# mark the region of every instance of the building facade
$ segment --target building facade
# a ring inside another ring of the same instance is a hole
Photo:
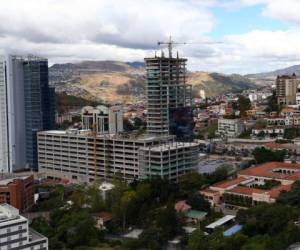
[[[244,131],[244,127],[243,124],[240,119],[230,119],[220,118],[222,119],[218,119],[218,134],[229,138],[233,138],[238,136]]]
[[[6,203],[11,205],[16,208],[22,212],[26,212],[29,209],[34,205],[34,180],[33,176],[24,176],[20,177],[14,177],[10,178],[0,179],[0,204]]]
[[[140,178],[145,179],[157,176],[159,176],[162,178],[172,180],[178,180],[179,176],[183,175],[193,170],[195,166],[199,161],[199,144],[191,142],[170,143],[163,145],[141,148],[139,150],[139,160]]]
[[[176,57],[177,58],[169,57],[165,57],[163,53],[162,53],[161,57],[145,58],[146,67],[147,89],[147,130],[149,134],[160,135],[167,135],[174,134],[180,138],[184,136],[191,136],[193,129],[193,119],[190,107],[192,99],[191,96],[191,86],[186,84],[186,63],[187,59]]]
[[[37,160],[37,138],[36,133],[41,130],[54,128],[55,122],[55,96],[54,89],[49,87],[48,82],[48,63],[46,59],[31,56],[25,57],[15,56],[9,55],[0,59],[0,74],[1,116],[0,123],[2,130],[0,140],[1,138],[0,159],[2,172],[11,172],[28,167],[36,169],[38,165]]]
[[[28,225],[28,220],[24,217],[20,215],[18,209],[15,208],[7,204],[2,204],[0,207],[0,239],[1,237],[0,245],[0,249],[3,250],[48,250],[48,239],[42,235],[31,229]]]
[[[296,96],[298,84],[297,77],[295,73],[291,76],[286,75],[278,76],[277,75],[276,84],[276,91],[277,101],[279,105],[292,105],[296,104]]]
[[[139,163],[139,149],[142,147],[148,147],[162,144],[174,140],[169,136],[154,137],[148,135],[137,137],[133,136],[131,137],[124,135],[113,136],[113,135],[98,134],[96,138],[96,153],[94,150],[94,137],[87,129],[86,131],[46,131],[38,133],[39,171],[45,173],[47,177],[66,178],[76,182],[88,182],[92,181],[96,178],[102,179],[106,178],[109,179],[118,174],[127,180],[131,180],[138,179],[140,174]]]

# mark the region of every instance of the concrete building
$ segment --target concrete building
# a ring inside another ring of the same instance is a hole
[[[149,147],[143,147],[139,149],[139,160],[140,178],[150,178],[154,176],[159,176],[162,178],[173,180],[178,180],[179,176],[180,176],[195,169],[195,165],[198,164],[199,158],[198,154],[199,152],[199,143],[186,142],[178,143],[169,143],[161,145]]]
[[[96,127],[95,128],[97,133],[104,134],[115,134],[121,132],[123,132],[123,109],[121,105],[113,106],[109,107],[102,105],[100,105],[95,108],[90,106],[87,106],[82,109],[82,121],[83,129],[85,130],[89,130],[87,129],[93,130],[93,123]]]
[[[0,124],[1,128],[0,143],[0,167],[2,172],[12,172],[26,167],[37,168],[37,140],[36,135],[37,131],[54,128],[55,120],[55,112],[54,89],[49,87],[48,82],[48,63],[46,59],[31,56],[27,57],[13,56],[0,57],[0,88],[1,102],[0,106],[1,112]]]
[[[173,139],[169,136],[156,137],[147,135],[137,137],[132,135],[110,135],[98,134],[96,140],[96,160],[94,157],[94,138],[90,131],[74,131],[46,131],[38,133],[39,171],[45,173],[48,177],[67,178],[75,182],[89,182],[94,180],[95,176],[102,179],[106,177],[109,178],[116,174],[120,174],[124,179],[129,180],[138,179],[140,171],[139,168],[139,148],[153,146],[168,142]],[[95,170],[96,163],[96,172]]]
[[[0,249],[3,250],[48,250],[48,239],[42,235],[31,229],[28,225],[28,220],[24,217],[20,215],[18,209],[15,208],[7,204],[2,204],[0,207],[0,239],[1,237],[0,245]]]
[[[278,104],[283,105],[292,105],[296,104],[296,96],[298,84],[296,75],[295,73],[291,76],[286,75],[278,76],[277,75],[276,84],[276,92],[277,100]]]
[[[239,136],[244,130],[244,126],[241,120],[239,119],[228,119],[222,118],[218,120],[218,129],[217,133],[222,136],[228,137],[229,138],[233,138]]]
[[[174,134],[179,137],[187,136],[191,136],[193,132],[193,120],[192,113],[190,108],[192,99],[191,96],[191,86],[186,84],[186,63],[187,59],[178,57],[174,58],[170,56],[165,58],[163,51],[161,57],[145,58],[146,67],[147,89],[147,130],[149,134],[160,135],[167,135]],[[181,122],[181,126],[178,126],[178,120],[180,116]],[[182,123],[184,120],[185,124]]]
[[[33,176],[21,176],[17,177],[14,177],[2,179],[0,179],[0,204],[6,203],[11,205],[16,208],[22,212],[26,212],[29,209],[34,205],[34,180]]]

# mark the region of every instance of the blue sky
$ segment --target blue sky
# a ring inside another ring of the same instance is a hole
[[[182,56],[187,57],[189,70],[210,71],[242,74],[267,71],[294,65],[300,63],[300,0],[150,0],[42,0],[11,1],[1,1],[0,16],[0,53],[35,54],[49,58],[50,63],[75,62],[85,60],[100,60],[143,61],[144,57],[153,56],[156,50],[161,50],[157,46],[157,41],[166,40],[171,34],[175,41],[192,43],[176,47]],[[220,41],[223,43],[207,45],[199,44],[204,41]]]
[[[260,3],[260,5],[249,6],[241,8],[235,9],[230,9],[219,7],[212,8],[212,12],[216,19],[215,27],[211,30],[211,36],[215,39],[221,39],[225,36],[229,34],[233,34],[237,35],[249,32],[253,30],[267,30],[271,31],[282,30],[288,30],[291,26],[290,24],[284,21],[263,15],[264,5]]]

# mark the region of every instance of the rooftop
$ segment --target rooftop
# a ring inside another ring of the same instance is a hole
[[[270,178],[288,180],[299,180],[300,178],[300,164],[293,163],[275,162],[270,162],[262,164],[252,167],[248,168],[239,172],[237,176],[253,176]]]
[[[243,177],[240,177],[230,180],[227,181],[227,180],[214,184],[212,187],[222,188],[226,188],[230,187],[234,185],[236,185],[248,179],[245,178]]]
[[[9,178],[0,180],[0,186],[5,186],[14,181],[15,180],[22,179],[20,180],[25,180],[31,176],[17,176],[15,177]]]
[[[5,203],[0,205],[0,222],[2,222],[14,219],[18,217],[19,215],[19,210],[14,207],[10,205]]]
[[[241,186],[237,186],[233,188],[227,191],[227,192],[234,193],[242,194],[246,195],[250,195],[250,196],[254,193],[260,193],[258,194],[265,193],[268,191],[266,190],[255,188],[253,188]]]

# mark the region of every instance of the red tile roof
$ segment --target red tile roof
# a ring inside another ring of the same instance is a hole
[[[217,183],[213,185],[212,186],[212,187],[223,188],[227,188],[234,185],[238,184],[248,179],[244,178],[245,177],[239,177],[231,180],[225,181],[224,181]]]
[[[178,201],[175,205],[175,210],[178,212],[185,212],[189,210],[190,208],[191,210],[191,206],[186,203],[186,200],[180,200],[182,201]]]
[[[296,180],[300,179],[300,172],[288,174],[289,173],[283,173],[273,172],[273,170],[277,168],[281,168],[300,171],[300,164],[291,163],[275,162],[270,162],[248,168],[239,172],[238,175],[252,176],[263,177],[280,179],[291,180]]]
[[[268,191],[266,190],[260,189],[247,187],[241,186],[238,186],[234,187],[234,188],[227,191],[226,192],[241,194],[248,195],[250,196],[254,193],[265,193]]]
[[[96,214],[95,213],[95,217],[101,218],[103,221],[104,222],[105,222],[109,221],[113,218],[112,213],[103,211],[104,212],[100,212]]]
[[[275,187],[269,191],[270,197],[273,198],[277,198],[283,190],[284,191],[290,191],[292,187],[292,185],[281,185],[276,187]]]

